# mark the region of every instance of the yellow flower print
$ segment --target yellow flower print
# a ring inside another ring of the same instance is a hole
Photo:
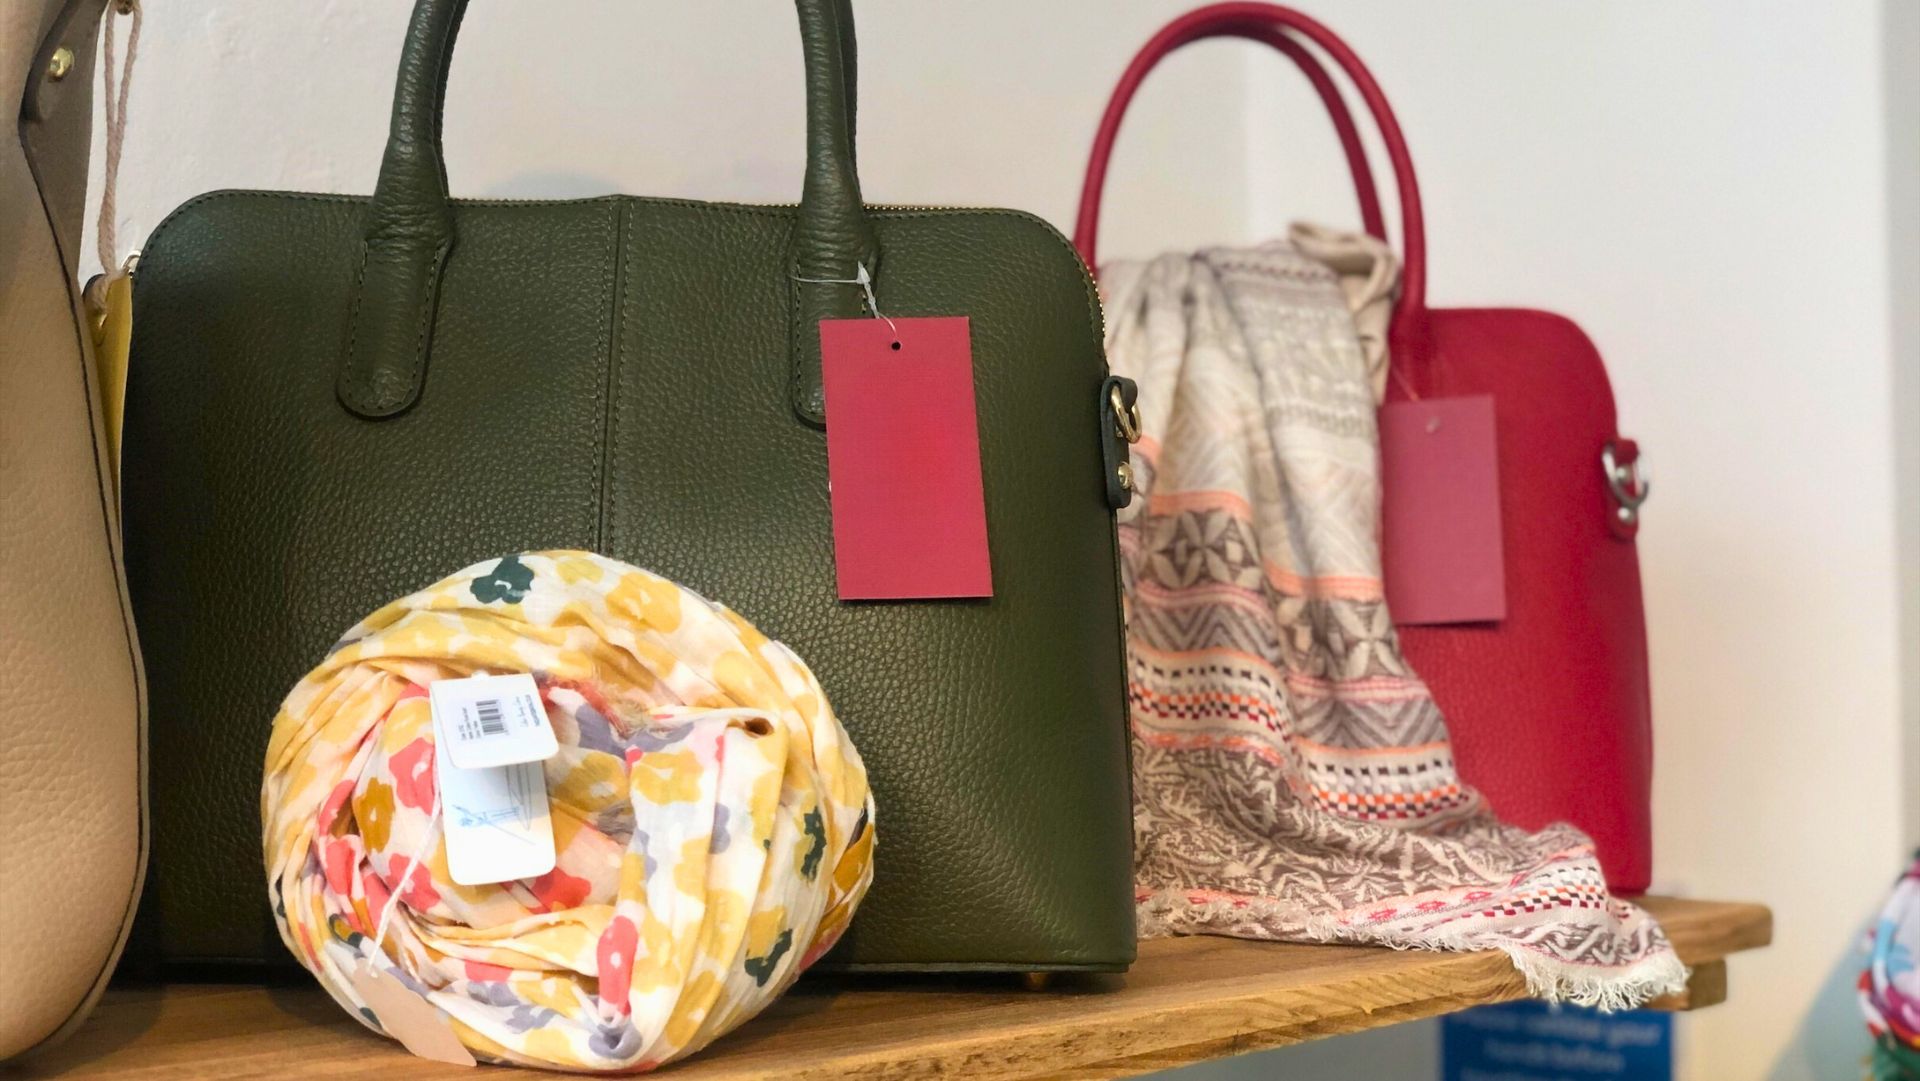
[[[368,782],[365,788],[354,798],[354,816],[368,853],[385,852],[390,840],[395,807],[395,795],[392,787],[376,779]]]
[[[697,755],[689,750],[657,751],[640,755],[631,767],[630,783],[633,794],[656,805],[695,801],[700,798],[703,768]]]
[[[594,560],[576,555],[559,556],[555,561],[555,567],[560,578],[567,585],[598,582],[602,576],[602,569],[599,563]]]
[[[634,643],[633,650],[648,678],[644,680],[635,680],[636,686],[643,690],[651,690],[657,678],[668,678],[681,663],[677,655],[670,649],[644,636]]]
[[[753,914],[748,923],[746,954],[755,957],[762,956],[771,952],[781,932],[786,929],[786,906],[776,906]]]
[[[713,682],[739,704],[751,707],[774,709],[784,708],[787,704],[784,694],[763,666],[743,652],[730,651],[717,658],[713,665]]]
[[[640,945],[634,956],[632,964],[631,989],[634,994],[649,994],[661,988],[679,985],[682,978],[682,970],[676,954],[673,930],[667,924],[647,910],[641,914],[638,938]]]
[[[578,1017],[581,1012],[581,994],[579,986],[572,979],[561,977],[542,977],[517,981],[513,988],[532,1005],[552,1009],[566,1017]]]
[[[555,804],[563,804],[589,815],[622,801],[627,795],[623,782],[625,771],[623,761],[614,755],[600,752],[585,752],[560,781],[551,788],[550,799]]]
[[[384,654],[388,656],[435,658],[449,656],[453,651],[453,643],[463,630],[458,620],[434,613],[416,612],[405,617],[398,625],[383,636]]]
[[[621,615],[636,616],[651,628],[663,633],[671,633],[679,628],[681,622],[680,591],[674,584],[642,571],[632,570],[623,575],[614,589],[608,592],[606,600],[610,613],[617,618]]]
[[[431,712],[428,699],[424,697],[408,697],[398,700],[390,709],[387,720],[380,735],[380,751],[390,757],[405,748],[415,740],[431,734]]]
[[[720,988],[719,981],[712,972],[701,972],[683,992],[677,1002],[665,1030],[666,1038],[681,1047],[692,1041],[718,994]]]
[[[689,839],[682,846],[673,870],[675,886],[683,895],[693,898],[705,897],[709,860],[710,837],[702,836]]]
[[[733,626],[747,649],[756,655],[769,643],[769,639],[754,626],[734,612],[727,610],[722,614],[728,623]]]
[[[574,1050],[572,1041],[567,1030],[555,1027],[534,1029],[525,1034],[522,1052],[528,1056],[564,1067],[577,1067],[587,1065]]]
[[[733,890],[717,889],[707,895],[707,930],[706,953],[710,960],[725,965],[725,958],[715,951],[730,952],[736,943],[747,931],[753,899]]]
[[[619,894],[627,897],[638,896],[644,894],[647,878],[647,858],[630,850],[623,854],[621,865]]]
[[[755,781],[751,813],[753,840],[759,844],[771,838],[774,830],[776,817],[780,809],[778,797],[784,780],[780,773],[770,772]]]

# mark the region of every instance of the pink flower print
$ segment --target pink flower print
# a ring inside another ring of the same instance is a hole
[[[414,911],[421,912],[431,908],[439,903],[441,898],[433,886],[429,870],[423,863],[415,865],[408,879],[406,888],[401,896],[401,901]]]
[[[511,970],[504,966],[469,960],[463,962],[467,980],[479,982],[504,982],[510,977]]]
[[[629,917],[617,916],[609,922],[597,945],[598,989],[604,1012],[611,1005],[615,1016],[627,1016],[630,1012],[629,992],[635,952],[638,941],[637,928]]]
[[[355,783],[351,778],[340,782],[331,790],[319,809],[317,816],[317,832],[323,836],[328,835],[339,818],[341,810],[352,796],[355,788]]]
[[[394,788],[402,804],[424,812],[430,812],[435,793],[434,750],[429,740],[423,737],[414,740],[390,757],[389,766],[394,778]]]
[[[644,755],[644,751],[638,747],[628,747],[625,752],[625,761],[629,768],[639,762]]]
[[[553,870],[529,882],[529,889],[548,912],[570,909],[583,904],[591,892],[591,883],[586,879],[568,874],[556,866]]]
[[[391,893],[384,879],[368,867],[362,869],[361,880],[362,886],[367,902],[367,909],[372,920],[377,924],[385,912],[391,900]]]
[[[585,681],[553,680],[541,686],[543,702],[549,709],[558,708],[551,699],[548,693],[550,689],[555,687],[572,690],[581,696],[589,707],[611,721],[617,714],[612,704],[601,691],[597,684]]]
[[[358,847],[353,839],[331,839],[323,843],[322,855],[323,867],[329,891],[338,897],[345,898],[351,896],[354,869],[359,859]]]

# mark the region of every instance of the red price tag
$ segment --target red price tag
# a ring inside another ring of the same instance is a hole
[[[1494,401],[1491,395],[1391,403],[1380,410],[1379,425],[1382,461],[1384,574],[1387,601],[1396,624],[1406,625],[1496,621],[1506,616]]]
[[[839,596],[847,600],[976,598],[992,596],[992,588],[968,318],[967,317],[827,320],[820,324],[836,570]]]

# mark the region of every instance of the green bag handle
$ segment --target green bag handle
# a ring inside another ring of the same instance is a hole
[[[442,268],[456,241],[442,145],[442,121],[450,59],[467,0],[416,0],[401,58],[387,146],[367,218],[363,257],[353,292],[349,332],[336,383],[337,397],[349,411],[368,419],[396,416],[414,404],[422,393]],[[789,252],[791,394],[796,415],[816,425],[824,424],[818,321],[861,316],[862,290],[850,283],[861,266],[875,274],[878,248],[861,199],[854,153],[855,43],[850,0],[796,0],[806,69],[807,153],[804,182]]]

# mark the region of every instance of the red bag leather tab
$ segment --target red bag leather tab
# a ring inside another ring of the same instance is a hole
[[[967,317],[825,320],[820,324],[829,470],[838,593],[842,600],[973,598],[992,596],[992,588],[968,318]]]
[[[1388,403],[1378,413],[1383,497],[1383,560],[1386,598],[1395,623],[1404,626],[1504,620],[1506,607],[1494,399],[1488,395]]]

